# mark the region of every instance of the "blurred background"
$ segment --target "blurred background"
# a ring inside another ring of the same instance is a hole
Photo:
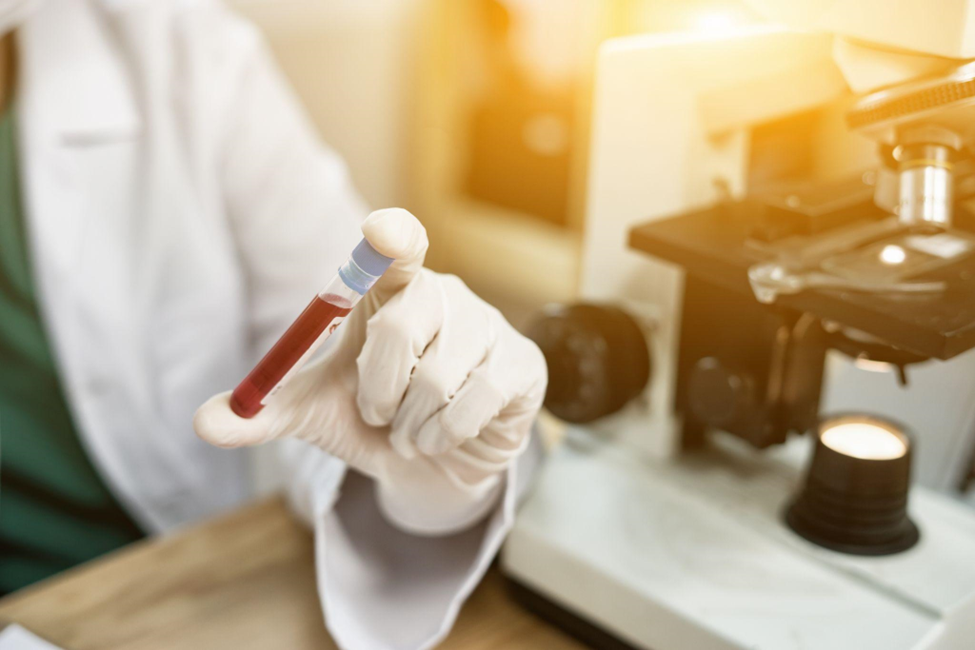
[[[226,0],[258,25],[326,142],[346,158],[359,191],[373,207],[402,206],[414,212],[427,227],[431,242],[428,267],[457,275],[522,330],[545,303],[570,304],[579,300],[586,219],[590,132],[597,54],[602,43],[619,36],[693,32],[718,37],[763,20],[742,0],[264,0]],[[744,95],[724,95],[721,102],[765,106],[775,117],[748,121],[747,187],[694,187],[693,196],[681,197],[678,211],[747,190],[767,189],[795,177],[844,178],[876,165],[876,146],[870,139],[849,135],[843,117],[849,106],[849,90],[832,63],[824,86],[841,88],[843,96],[806,106],[791,85],[757,97],[755,86],[746,86]],[[882,384],[877,400],[883,413],[910,402],[892,373],[871,377]],[[708,160],[730,160],[738,139],[709,142],[715,149],[696,153],[685,166],[706,169]],[[662,282],[642,282],[633,297],[658,306],[670,304]],[[833,394],[849,394],[852,401],[866,401],[863,375],[851,372],[852,389],[832,375]],[[659,359],[676,353],[677,339],[657,329],[653,335]],[[820,40],[795,56],[829,57],[829,40]],[[612,267],[634,252],[604,253],[599,263]],[[907,14],[870,22],[888,28],[912,21]],[[617,251],[618,237],[607,247],[607,237],[589,236],[592,247]],[[655,413],[669,413],[672,396],[663,391]],[[614,299],[625,293],[597,272],[595,284],[611,287]],[[682,177],[711,179],[712,173],[684,168]],[[739,128],[741,116],[731,110],[723,129]],[[947,427],[946,440],[968,436],[965,428]],[[642,194],[638,203],[670,205]],[[677,320],[664,318],[658,327],[676,328]],[[941,477],[940,459],[927,474]],[[930,26],[919,35],[948,33]],[[647,156],[647,180],[661,175],[649,171],[652,156]],[[928,418],[931,410],[919,406],[915,411]],[[800,102],[787,112],[782,106],[789,101]],[[633,88],[633,96],[655,91]],[[657,167],[671,163],[658,156]],[[826,100],[814,92],[813,103]],[[671,377],[656,378],[664,386]]]
[[[611,37],[646,32],[721,31],[756,19],[740,2],[717,0],[374,0],[230,0],[231,4],[259,25],[326,142],[345,156],[359,190],[373,207],[402,206],[414,212],[427,226],[432,243],[427,265],[439,271],[455,273],[518,325],[543,302],[572,300],[576,295],[584,217],[593,68],[599,44]]]

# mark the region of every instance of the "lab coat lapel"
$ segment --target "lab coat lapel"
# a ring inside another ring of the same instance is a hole
[[[98,13],[87,0],[47,0],[39,11],[24,24],[18,33],[22,64],[21,87],[39,101],[33,108],[42,112],[37,122],[53,137],[58,138],[61,144],[95,144],[134,137],[139,131],[141,122],[132,88],[123,64]]]
[[[54,269],[59,279],[70,282],[80,248],[85,217],[80,212],[81,170],[85,170],[78,149],[134,139],[140,130],[140,121],[133,95],[120,60],[113,52],[94,11],[85,0],[49,0],[18,30],[19,84],[17,95],[26,202],[33,234],[32,241],[38,266]]]
[[[35,281],[44,320],[58,363],[62,382],[78,428],[91,456],[123,502],[133,505],[139,490],[133,478],[140,468],[125,468],[126,446],[139,442],[105,438],[100,432],[112,430],[104,420],[114,411],[124,419],[126,405],[109,404],[111,383],[139,381],[132,352],[138,348],[126,303],[131,297],[130,249],[123,241],[131,227],[133,179],[141,124],[129,80],[97,11],[84,0],[49,0],[18,29],[19,85],[16,96],[19,125],[22,193]]]

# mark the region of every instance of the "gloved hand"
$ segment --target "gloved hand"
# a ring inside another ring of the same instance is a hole
[[[441,534],[463,529],[476,522],[493,506],[500,490],[503,471],[527,446],[531,426],[544,397],[547,378],[545,361],[536,345],[518,333],[495,309],[480,299],[457,278],[421,268],[428,244],[424,227],[406,210],[392,209],[373,212],[362,225],[364,235],[379,252],[396,260],[350,315],[337,334],[339,340],[321,361],[303,370],[253,419],[240,418],[229,409],[229,392],[214,396],[196,411],[194,429],[204,440],[221,447],[256,445],[285,436],[295,436],[312,443],[377,481],[379,505],[388,519],[400,527],[421,534]]]

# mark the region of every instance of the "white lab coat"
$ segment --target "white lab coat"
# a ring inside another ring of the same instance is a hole
[[[214,449],[196,438],[190,423],[196,407],[212,394],[232,387],[293,318],[360,239],[359,221],[366,213],[339,158],[321,144],[269,56],[258,32],[215,0],[48,0],[18,30],[19,75],[16,96],[24,210],[41,310],[58,362],[62,381],[81,439],[111,490],[147,530],[160,531],[231,508],[249,496],[247,464],[244,453]],[[515,497],[534,457],[527,457],[509,472],[503,502],[481,527],[447,538],[418,538],[393,529],[377,512],[368,481],[346,475],[343,463],[295,440],[289,447],[292,502],[315,529],[319,589],[327,624],[341,646],[357,649],[430,647],[445,634],[463,601],[483,573],[512,522]]]

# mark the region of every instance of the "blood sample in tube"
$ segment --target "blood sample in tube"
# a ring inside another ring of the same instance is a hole
[[[255,417],[330,336],[385,271],[393,260],[378,253],[364,238],[329,284],[316,296],[261,360],[232,393],[230,405],[235,414],[244,418]]]

